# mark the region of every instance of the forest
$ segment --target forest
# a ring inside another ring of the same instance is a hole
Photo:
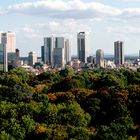
[[[140,69],[134,71],[123,68],[119,70],[95,69],[90,70],[76,71],[70,68],[66,68],[60,71],[55,71],[55,70],[44,72],[38,75],[30,73],[21,68],[17,68],[5,73],[1,73],[0,76],[0,140],[139,140],[140,138]]]

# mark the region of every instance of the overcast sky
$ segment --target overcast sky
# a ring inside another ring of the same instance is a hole
[[[0,32],[4,32],[11,31],[16,32],[17,49],[18,47],[21,52],[21,56],[27,56],[29,51],[36,51],[39,57],[40,55],[40,48],[43,43],[43,37],[47,37],[52,35],[59,36],[63,36],[69,38],[71,43],[71,50],[72,54],[77,54],[76,37],[77,32],[84,31],[90,32],[91,36],[90,54],[95,54],[97,49],[103,49],[105,54],[113,54],[114,52],[113,42],[119,40],[124,40],[125,54],[138,54],[138,50],[140,50],[140,0],[4,0],[0,2]]]

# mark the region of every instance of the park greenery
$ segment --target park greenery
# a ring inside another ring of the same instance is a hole
[[[22,68],[17,68],[5,73],[1,73],[0,76],[0,140],[135,140],[140,139],[140,70],[134,71],[126,69],[114,70],[96,69],[80,71],[75,71],[70,68],[67,68],[60,71],[49,71],[42,73],[39,75],[30,74]]]

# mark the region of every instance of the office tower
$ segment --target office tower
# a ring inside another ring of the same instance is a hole
[[[114,62],[116,65],[117,66],[125,64],[124,63],[124,43],[121,41],[117,41],[115,42],[114,43]]]
[[[8,59],[8,70],[12,69],[16,67],[16,52],[9,52],[7,53]]]
[[[65,55],[66,63],[70,62],[71,61],[70,54],[70,48],[69,39],[66,39],[65,42]]]
[[[34,65],[37,61],[37,56],[35,52],[29,52],[28,60],[28,64],[31,66],[35,66]]]
[[[1,42],[2,44],[6,44],[7,50],[7,52],[15,52],[16,41],[16,37],[14,32],[7,31],[9,32],[5,33],[1,33]]]
[[[70,61],[69,40],[64,38],[65,37],[55,37],[51,36],[53,37],[45,37],[44,40],[44,46],[41,47],[41,54],[42,60],[44,63],[45,64],[51,65],[52,67],[56,67],[63,68],[68,61]]]
[[[20,58],[20,50],[18,49],[16,49],[16,67],[20,66],[21,65]]]
[[[52,65],[53,65],[53,50],[55,46],[55,39],[52,35],[52,37],[45,37],[44,40],[44,60],[45,64]]]
[[[65,53],[65,42],[64,37],[56,37],[55,40],[54,56],[54,67],[64,68],[65,64],[66,64]]]
[[[96,51],[96,66],[99,68],[104,68],[105,67],[104,63],[105,65],[104,60],[104,54],[103,50],[99,49]]]
[[[45,46],[41,46],[41,59],[44,65],[45,63],[46,65],[46,51]]]
[[[54,67],[57,68],[64,68],[65,64],[65,55],[64,48],[54,48]]]
[[[89,44],[89,33],[81,32],[80,31],[77,35],[77,40],[78,54],[78,58],[81,62],[86,63],[87,61],[88,54]]]
[[[6,50],[7,52],[6,48],[6,44],[0,44],[0,71],[2,71],[7,72],[8,70],[7,56],[7,54]]]

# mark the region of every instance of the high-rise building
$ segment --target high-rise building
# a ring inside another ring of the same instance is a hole
[[[45,37],[44,40],[44,64],[53,65],[53,50],[55,46],[55,39],[52,35],[52,37]]]
[[[71,61],[70,52],[70,48],[69,39],[66,39],[65,42],[65,55],[66,63],[70,62]]]
[[[55,41],[54,56],[54,67],[64,68],[65,64],[66,64],[65,51],[65,42],[64,37],[56,37]]]
[[[45,63],[46,65],[46,51],[45,46],[41,46],[41,59],[44,65]]]
[[[0,44],[0,71],[2,71],[7,72],[8,70],[7,56],[6,48],[6,44]]]
[[[37,56],[36,52],[29,52],[28,60],[28,64],[31,66],[35,66],[34,65],[37,61]]]
[[[96,51],[96,66],[99,68],[104,68],[105,67],[104,54],[103,50],[99,49]]]
[[[114,62],[116,65],[117,66],[125,64],[124,63],[124,43],[121,41],[117,41],[115,42],[114,43]]]
[[[69,46],[69,42],[68,38],[66,41],[64,37],[55,37],[51,36],[53,37],[45,37],[44,40],[44,46],[41,47],[41,54],[42,60],[44,63],[45,64],[51,65],[52,67],[56,67],[63,68],[68,61],[70,61],[70,55]]]
[[[7,49],[7,53],[10,52],[15,52],[16,44],[16,37],[14,32],[7,31],[9,32],[5,33],[1,33],[1,42],[2,44],[6,44]]]
[[[7,53],[8,59],[8,70],[12,69],[16,67],[16,52],[9,52]]]
[[[64,68],[65,64],[66,64],[65,61],[65,55],[64,48],[54,48],[54,67],[57,68]]]
[[[77,35],[77,40],[78,54],[78,58],[81,62],[86,63],[87,61],[88,54],[89,44],[89,33],[81,32],[80,31]]]
[[[18,49],[16,49],[16,67],[20,66],[21,65],[20,58],[20,50]]]

